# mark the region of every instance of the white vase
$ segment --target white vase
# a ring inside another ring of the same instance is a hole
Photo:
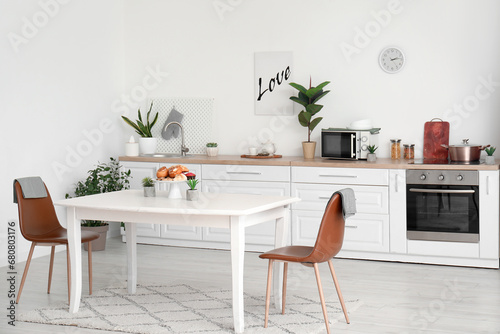
[[[156,153],[157,142],[157,138],[149,137],[143,137],[139,138],[139,143],[140,153],[143,154],[152,154]]]
[[[217,156],[218,152],[218,147],[206,147],[207,154],[209,157],[213,157]]]

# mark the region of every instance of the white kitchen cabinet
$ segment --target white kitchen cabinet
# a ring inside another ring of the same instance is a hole
[[[500,252],[499,247],[499,220],[500,216],[498,206],[500,201],[499,188],[499,176],[498,171],[479,171],[480,211],[479,215],[480,219],[480,228],[479,257],[483,259],[491,259],[498,260]]]
[[[202,191],[209,193],[238,193],[260,195],[275,195],[290,196],[290,185],[289,181],[290,169],[288,166],[259,166],[237,165],[202,165],[203,181]],[[274,221],[268,222],[247,228],[245,236],[248,250],[263,251],[272,249],[274,247],[275,225]],[[203,235],[203,241],[223,243],[225,249],[229,246],[230,236],[228,229],[204,228]]]
[[[346,225],[342,250],[356,251],[389,252],[389,220],[388,171],[380,169],[338,168],[316,167],[292,167],[292,196],[300,197],[303,201],[292,204],[292,245],[314,245],[323,214],[329,199],[334,192],[344,188],[352,188],[355,194],[357,213],[346,220]]]
[[[150,177],[154,179],[156,178],[156,173],[159,167],[159,163],[147,162],[134,162],[120,161],[120,165],[122,166],[123,170],[131,170],[130,189],[142,189],[142,179],[145,177]],[[160,225],[156,224],[151,224],[146,222],[142,224],[137,224],[137,237],[160,237]]]
[[[390,220],[390,252],[392,253],[407,254],[407,232],[406,209],[406,170],[389,170],[389,177],[390,181],[389,192],[390,212],[389,210]]]

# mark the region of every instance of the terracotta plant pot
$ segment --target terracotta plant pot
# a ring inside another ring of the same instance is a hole
[[[109,229],[109,225],[104,225],[106,226],[94,226],[96,227],[81,226],[81,230],[85,230],[99,233],[99,238],[95,240],[92,241],[92,251],[101,251],[105,250],[106,241],[107,233]],[[84,242],[84,250],[88,252],[88,244]]]
[[[304,141],[306,142],[302,142],[303,152],[304,158],[307,159],[314,159],[315,153],[316,142],[312,141],[310,142]]]

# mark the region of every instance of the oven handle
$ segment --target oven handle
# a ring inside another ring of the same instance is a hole
[[[475,190],[456,190],[436,189],[424,189],[414,188],[410,188],[409,190],[410,192],[421,193],[436,193],[455,194],[464,194],[475,193]]]

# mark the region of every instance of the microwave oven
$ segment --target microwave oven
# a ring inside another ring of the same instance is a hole
[[[321,134],[321,158],[340,159],[347,159],[354,160],[367,159],[368,149],[368,145],[375,145],[373,136],[370,130],[360,130],[338,129],[329,128],[331,129],[322,129]]]

